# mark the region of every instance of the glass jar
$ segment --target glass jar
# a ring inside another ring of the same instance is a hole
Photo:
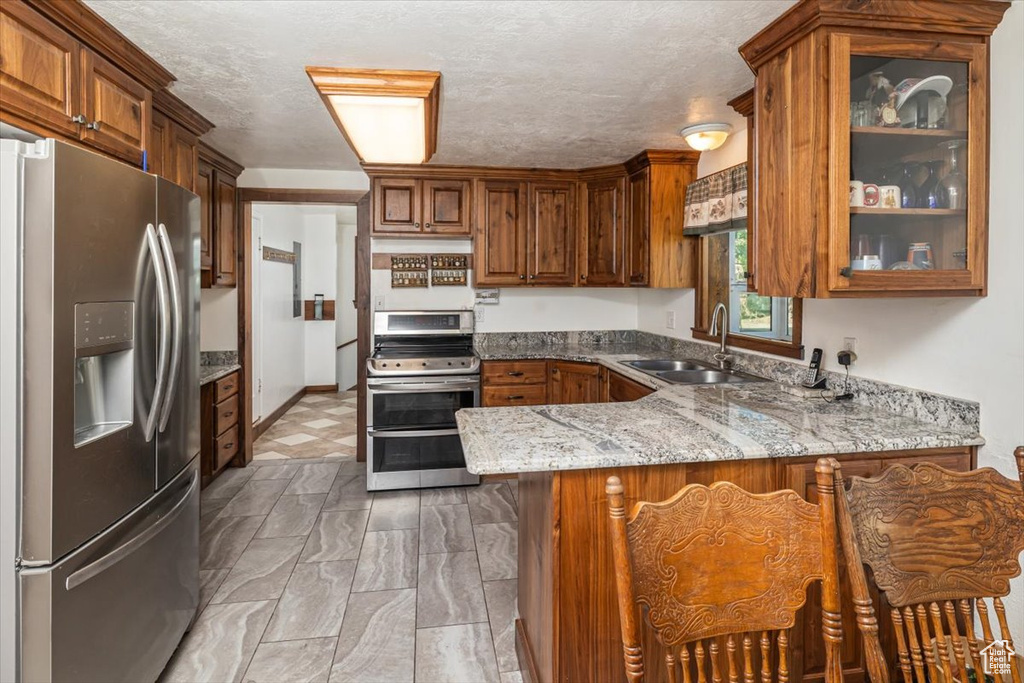
[[[966,146],[966,140],[954,140],[944,144],[950,151],[950,157],[949,161],[950,171],[939,183],[945,199],[946,208],[958,210],[966,210],[967,198],[967,191],[966,180],[959,167],[960,149]]]

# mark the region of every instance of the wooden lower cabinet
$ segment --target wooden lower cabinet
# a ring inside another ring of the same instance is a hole
[[[485,407],[523,405],[542,405],[547,403],[547,370],[548,362],[544,360],[528,360],[524,361],[486,361],[483,365],[481,374],[482,386],[482,398],[481,405]]]
[[[200,394],[200,431],[201,441],[200,458],[203,487],[214,479],[235,457],[239,453],[241,444],[240,401],[239,391],[240,373],[236,371],[220,379],[202,386]]]
[[[620,629],[608,527],[608,511],[604,488],[608,476],[619,476],[624,485],[627,511],[639,500],[664,501],[687,484],[730,481],[756,494],[790,487],[812,500],[815,456],[810,457],[708,462],[519,474],[518,604],[520,616],[516,623],[517,649],[525,680],[536,683],[625,680]],[[874,475],[892,463],[934,462],[963,472],[975,466],[976,449],[966,448],[837,455],[845,475]],[[823,652],[820,643],[820,601],[816,587],[809,592],[808,602],[791,634],[791,681],[822,681]],[[849,586],[844,584],[843,630],[844,634],[843,667],[847,683],[866,681],[860,638],[849,603]],[[645,628],[644,649],[647,682],[665,682],[664,652]],[[883,646],[894,652],[893,636],[882,626]]]
[[[548,404],[565,404],[594,403],[601,402],[602,389],[600,366],[592,363],[561,361],[550,361],[548,365]]]
[[[637,400],[652,393],[656,390],[615,372],[607,371],[607,379],[605,385],[608,394],[604,400],[611,402],[625,402]]]

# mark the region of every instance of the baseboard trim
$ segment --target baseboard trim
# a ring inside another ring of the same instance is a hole
[[[333,384],[323,385],[314,385],[306,386],[305,389],[306,393],[337,393],[339,389],[337,383]]]
[[[521,618],[515,619],[515,628],[516,638],[515,640],[516,650],[519,660],[521,673],[524,683],[541,683],[541,680],[525,628]]]
[[[257,440],[274,423],[301,399],[307,392],[309,388],[304,388],[300,390],[277,409],[254,425],[253,428],[253,441]]]

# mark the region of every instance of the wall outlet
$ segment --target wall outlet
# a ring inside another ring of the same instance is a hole
[[[845,337],[843,340],[843,346],[842,350],[849,351],[855,354],[857,353],[856,347],[857,339],[853,337]]]
[[[474,320],[476,324],[484,322],[485,318],[485,308],[481,306],[474,307]]]
[[[676,325],[676,320],[675,311],[666,311],[666,329],[675,329]]]
[[[385,310],[385,296],[379,295],[374,297],[374,310]]]

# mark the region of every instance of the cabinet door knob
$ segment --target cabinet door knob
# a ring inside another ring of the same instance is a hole
[[[585,274],[581,274],[580,279],[582,280],[586,280],[586,276]]]
[[[419,222],[415,222],[414,225],[415,228],[420,228],[420,224]]]
[[[99,130],[101,126],[101,122],[97,121],[93,121],[93,122],[86,124],[86,128],[89,129],[98,131]]]
[[[81,124],[86,123],[86,117],[81,114],[70,117],[73,123]]]
[[[531,274],[528,278],[532,280],[535,279],[535,275]]]
[[[525,275],[521,274],[518,276],[520,280],[521,280],[525,279]]]
[[[431,227],[431,223],[428,222],[424,224],[426,229],[430,229]]]

